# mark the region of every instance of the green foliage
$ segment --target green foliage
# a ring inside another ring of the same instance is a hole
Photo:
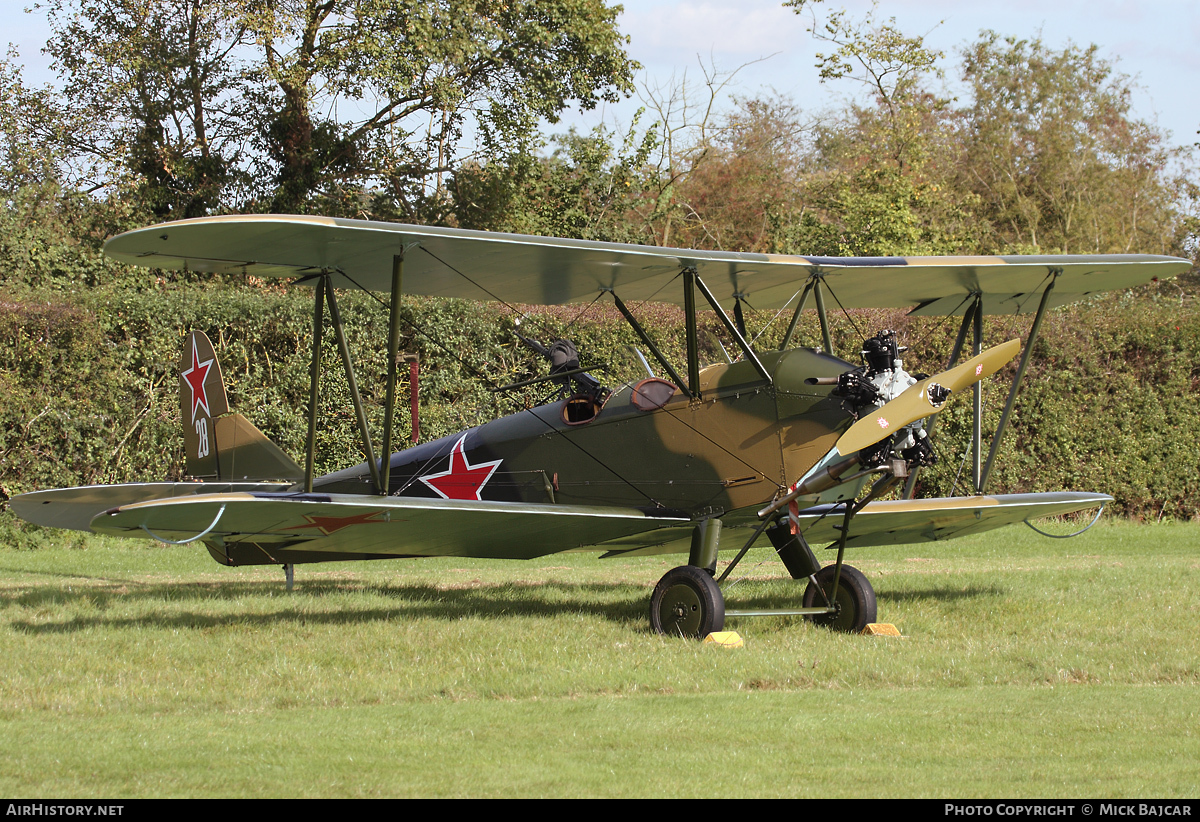
[[[7,54],[0,61],[0,191],[7,191],[56,179],[59,166],[66,152],[62,139],[61,124],[54,109],[51,92],[47,90],[34,90],[27,87],[23,80],[18,52],[10,45]]]
[[[219,351],[232,404],[297,459],[304,453],[313,292],[237,282],[161,283],[135,290],[115,282],[80,292],[27,292],[0,303],[0,386],[7,399],[0,409],[0,479],[5,494],[76,484],[178,478],[183,474],[176,370],[183,334],[192,327],[207,331]],[[1049,314],[987,490],[997,492],[1096,490],[1117,496],[1115,512],[1147,519],[1200,517],[1200,468],[1195,450],[1200,428],[1194,409],[1200,402],[1200,323],[1180,301],[1118,295]],[[547,398],[545,386],[497,395],[487,389],[541,374],[543,367],[510,333],[514,314],[505,306],[405,297],[402,349],[420,356],[421,440],[447,435]],[[611,306],[600,304],[525,309],[524,332],[547,341],[565,335],[576,341],[586,365],[607,365],[603,379],[611,386],[642,375],[627,347],[640,344]],[[370,295],[346,292],[338,298],[371,428],[378,436],[383,418],[385,309]],[[835,347],[842,352],[857,350],[861,334],[892,326],[913,349],[907,364],[910,369],[938,371],[952,345],[957,319],[908,319],[898,312],[862,311],[835,325]],[[325,329],[317,470],[334,471],[362,458],[363,453],[331,330]],[[920,495],[941,496],[967,491],[971,468],[964,465],[970,426],[970,402],[960,397],[939,416],[934,439],[940,463],[921,474]],[[648,304],[633,308],[670,359],[683,360],[682,314],[673,307]],[[996,424],[1012,367],[985,384],[985,442]],[[747,321],[761,348],[778,342],[787,318],[751,312]],[[997,317],[987,323],[988,344],[1026,334],[1028,319]],[[704,357],[719,360],[716,342],[724,333],[708,312],[699,328]],[[810,345],[819,339],[815,319],[805,317],[796,342]],[[400,412],[398,440],[408,437],[408,415]]]
[[[58,136],[68,177],[79,177],[83,187],[130,191],[153,216],[163,219],[201,216],[227,202],[227,192],[250,184],[245,163],[248,142],[256,125],[251,76],[241,55],[254,42],[242,19],[225,5],[205,0],[50,0],[44,7],[52,34],[45,47],[59,75],[61,87],[47,102],[61,123]]]
[[[706,71],[707,100],[688,99],[688,88],[651,95],[659,123],[557,137],[550,156],[535,156],[534,124],[574,100],[587,107],[628,89],[631,70],[612,9],[599,0],[234,4],[172,0],[52,0],[53,54],[67,83],[62,96],[24,86],[13,53],[0,66],[0,390],[0,483],[5,494],[54,485],[177,477],[182,473],[175,368],[183,332],[195,326],[214,337],[234,404],[296,458],[306,438],[312,295],[241,278],[135,270],[102,258],[103,238],[157,219],[240,206],[450,222],[465,227],[602,240],[811,255],[870,255],[1071,251],[1198,253],[1194,156],[1130,113],[1128,80],[1092,48],[1049,49],[1042,43],[984,33],[960,55],[971,98],[959,106],[935,93],[938,55],[889,23],[834,14],[813,32],[836,49],[821,59],[825,79],[863,81],[871,97],[812,123],[785,97],[748,97],[720,111],[721,76]],[[1106,298],[1050,314],[988,490],[1083,488],[1114,492],[1121,512],[1140,517],[1197,517],[1197,329],[1187,279],[1152,294]],[[574,338],[587,365],[606,364],[611,385],[643,373],[627,347],[640,344],[607,303],[545,309],[404,298],[402,348],[421,357],[421,438],[449,434],[544,398],[543,388],[499,394],[487,390],[541,373],[542,367],[509,333],[517,313],[533,336]],[[372,430],[382,428],[385,310],[373,296],[343,294],[342,312]],[[326,333],[316,460],[319,471],[341,468],[363,456],[333,336]],[[956,323],[858,311],[833,330],[837,351],[856,351],[863,336],[888,327],[902,331],[921,370],[934,371],[950,350]],[[924,495],[960,492],[969,407],[960,400],[941,415],[937,437],[941,463],[921,476]],[[682,361],[681,312],[654,304],[633,308],[670,359]],[[451,161],[474,110],[484,150],[466,165]],[[778,343],[787,320],[750,313],[760,349]],[[724,332],[710,314],[699,329],[704,356],[716,362]],[[1002,379],[988,382],[985,432],[994,426],[1006,391]],[[990,319],[989,339],[1025,335],[1025,320]],[[77,174],[108,187],[100,201],[76,191]],[[818,340],[814,319],[805,317],[798,341]],[[363,106],[358,121],[334,105],[344,100]]]
[[[662,130],[672,158],[658,167],[669,208],[658,203],[652,221],[664,245],[818,255],[1073,253],[1143,252],[1195,256],[1199,196],[1194,147],[1171,147],[1167,135],[1132,114],[1130,81],[1092,48],[1048,49],[1040,40],[1026,41],[986,32],[961,51],[961,73],[971,92],[962,104],[939,93],[941,55],[870,11],[859,21],[836,9],[818,20],[813,0],[795,0],[787,5],[811,16],[810,32],[834,50],[818,55],[818,67],[825,82],[857,82],[867,93],[863,100],[807,120],[797,108],[777,99],[741,100],[719,115],[711,104],[699,125],[685,121],[697,101],[686,99],[686,86],[661,99]],[[787,157],[783,162],[742,137],[748,133],[786,135]]]
[[[46,8],[52,36],[47,45],[63,85],[61,94],[46,97],[47,109],[65,125],[54,134],[67,164],[84,174],[89,186],[130,192],[159,219],[189,217],[231,208],[439,220],[445,218],[444,178],[461,159],[464,134],[474,133],[483,158],[531,154],[540,120],[552,121],[571,103],[586,109],[629,93],[634,69],[615,24],[618,11],[599,0],[340,0],[293,3],[228,3],[206,0],[49,0]],[[14,85],[0,72],[0,88]]]
[[[671,244],[690,247],[763,252],[780,252],[781,224],[787,224],[796,213],[806,213],[803,166],[806,151],[798,107],[783,97],[735,99],[733,109],[711,136],[688,148],[673,166],[679,177],[664,189],[647,216],[650,222],[660,225],[664,243],[669,236]]]
[[[1061,253],[1178,253],[1184,245],[1186,228],[1180,217],[1189,180],[1180,176],[1175,164],[1192,156],[1190,150],[1168,147],[1161,131],[1131,115],[1132,81],[1099,55],[1098,47],[1067,46],[1061,52],[1048,48],[1039,38],[1029,41],[986,32],[963,52],[962,75],[971,87],[971,103],[960,112],[960,139],[965,153],[960,186],[979,195],[978,215],[990,229],[986,245],[995,248],[1022,248]]]
[[[974,234],[962,205],[945,197],[941,186],[885,165],[864,164],[851,171],[837,171],[810,185],[808,207],[798,214],[781,215],[774,228],[774,250],[780,253],[826,256],[914,256],[956,253],[971,247],[970,239]]]
[[[809,30],[815,39],[835,47],[831,54],[817,53],[819,74],[822,81],[851,78],[865,85],[876,98],[894,113],[910,98],[919,95],[927,73],[936,71],[936,64],[944,54],[926,47],[923,37],[909,37],[900,30],[894,17],[885,22],[875,20],[876,2],[861,21],[849,19],[845,10],[833,10],[822,23],[817,20],[814,7],[823,0],[786,0],[783,6],[792,8],[798,15],[809,10],[811,22]]]
[[[613,134],[601,126],[586,136],[573,131],[555,138],[556,150],[546,158],[520,158],[513,162],[464,166],[457,171],[447,186],[455,205],[456,222],[460,227],[526,234],[631,243],[643,242],[645,234],[631,214],[648,190],[646,164],[656,145],[657,133],[650,129],[639,135],[636,117],[620,146],[616,146]]]

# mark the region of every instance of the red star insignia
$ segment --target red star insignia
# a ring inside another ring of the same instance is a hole
[[[327,536],[342,529],[356,525],[371,523],[380,523],[385,521],[372,519],[384,512],[378,511],[369,512],[341,517],[313,515],[307,514],[303,516],[309,523],[305,525],[285,527],[275,530],[297,530],[307,528],[317,528],[323,535]]]
[[[465,457],[464,443],[467,436],[465,433],[458,441],[451,452],[449,470],[418,478],[444,499],[482,501],[481,493],[483,488],[500,465],[503,460],[497,460],[472,466]]]
[[[206,415],[211,416],[205,389],[205,381],[213,362],[212,358],[204,362],[199,362],[195,339],[193,336],[192,355],[192,367],[182,372],[181,376],[187,382],[191,389],[192,399],[191,405],[193,422],[195,421],[197,408],[202,407]]]

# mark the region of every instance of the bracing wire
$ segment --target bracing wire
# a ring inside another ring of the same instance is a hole
[[[798,289],[792,296],[772,317],[750,341],[752,347],[757,341],[774,323],[779,317],[797,297],[802,293],[803,289]],[[749,305],[748,301],[742,300],[745,302]]]

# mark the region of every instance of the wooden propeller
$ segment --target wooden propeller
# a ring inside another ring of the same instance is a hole
[[[949,370],[929,377],[911,386],[900,395],[872,413],[865,415],[850,427],[837,443],[836,448],[840,454],[849,455],[880,441],[906,425],[939,412],[948,396],[961,391],[997,371],[1017,355],[1021,347],[1019,339],[1013,339],[989,349]]]

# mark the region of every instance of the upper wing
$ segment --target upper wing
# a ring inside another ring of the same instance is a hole
[[[682,288],[667,287],[683,267],[694,267],[724,305],[732,307],[736,293],[760,309],[780,308],[793,299],[807,278],[818,271],[841,306],[911,308],[918,314],[962,314],[975,295],[981,295],[986,314],[1034,312],[1052,270],[1060,271],[1049,305],[1063,305],[1100,292],[1127,288],[1183,273],[1191,266],[1185,259],[1151,255],[830,258],[705,251],[561,239],[311,216],[235,215],[192,219],[148,227],[112,237],[104,247],[109,256],[128,263],[168,269],[247,273],[262,277],[294,277],[326,271],[339,272],[333,283],[340,288],[356,283],[371,290],[390,291],[395,255],[404,255],[403,288],[405,293],[534,304],[562,304],[594,299],[602,290],[613,289],[627,302],[653,300],[683,304]]]
[[[526,559],[583,547],[612,539],[679,526],[691,526],[690,520],[651,517],[633,508],[463,501],[333,494],[240,494],[234,493],[135,503],[97,515],[90,525],[94,531],[121,536],[146,537],[178,542],[200,539],[215,545],[248,545],[267,553],[277,549],[323,555],[336,554],[388,556],[450,556]]]

